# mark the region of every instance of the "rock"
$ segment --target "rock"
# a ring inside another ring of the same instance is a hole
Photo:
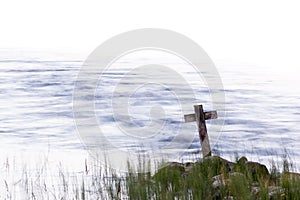
[[[248,161],[246,157],[241,157],[237,162],[237,163],[234,170],[245,174],[246,175],[251,175],[254,181],[259,181],[257,180],[261,178],[265,179],[269,177],[270,175],[268,170],[266,166],[262,164],[255,162]]]
[[[284,195],[284,191],[285,192],[283,188],[276,186],[269,186],[268,189],[268,193],[270,197],[272,197],[279,196],[279,197]]]
[[[260,178],[266,179],[267,178],[270,176],[269,172],[266,166],[262,164],[255,162],[247,162],[247,166],[251,173],[252,173],[252,178],[253,176],[254,180],[258,180]]]
[[[209,156],[211,157],[207,157],[201,162],[206,162],[210,161],[212,165],[213,164],[214,164],[220,167],[225,167],[225,170],[228,172],[232,172],[234,168],[234,163],[222,158],[218,156]]]
[[[248,162],[248,159],[247,158],[243,156],[243,157],[240,158],[237,162],[237,164],[244,164]]]
[[[258,196],[260,191],[260,187],[254,186],[251,187],[251,192],[256,196]]]
[[[212,177],[212,184],[213,188],[219,188],[221,186],[226,184],[225,179],[221,176],[223,175],[219,175]]]
[[[196,164],[197,163],[193,163],[190,162],[186,163],[184,165],[185,171],[185,175],[184,173],[185,176],[191,173],[194,168]]]
[[[246,157],[242,157],[235,163],[229,161],[217,156],[210,156],[198,162],[193,163],[191,162],[183,164],[176,162],[172,162],[159,169],[153,177],[154,182],[160,182],[160,187],[166,190],[172,185],[172,191],[179,193],[182,188],[182,184],[186,179],[188,181],[197,179],[200,183],[205,185],[205,192],[209,193],[213,199],[231,199],[239,197],[246,198],[247,196],[255,198],[260,198],[281,199],[286,197],[284,186],[278,186],[283,181],[295,180],[300,182],[300,174],[291,172],[285,172],[278,174],[278,183],[273,181],[271,176],[266,166],[257,162],[248,161]]]
[[[214,198],[217,199],[221,199],[222,195],[221,196],[221,191],[225,189],[229,191],[229,195],[230,194],[234,196],[238,195],[239,191],[244,188],[248,188],[249,183],[244,174],[237,172],[230,172],[225,178],[224,174],[212,177],[212,186],[214,190]],[[223,199],[232,199],[228,197],[227,197]]]
[[[154,175],[154,179],[160,179],[160,177],[168,177],[181,176],[185,172],[185,168],[183,164],[182,163],[174,162],[170,162],[172,163],[168,163],[159,169]]]
[[[184,164],[182,163],[174,162],[170,162],[172,163],[168,163],[166,166],[166,167],[177,168],[183,170],[184,170]]]
[[[223,200],[232,200],[236,199],[232,196],[226,196],[228,197],[224,197]]]
[[[171,163],[168,163],[164,165],[162,165],[164,166],[160,168],[157,173],[161,172],[162,171],[171,171],[173,170],[181,172],[181,173],[185,171],[185,167],[183,163],[173,162],[169,162]]]
[[[284,174],[286,177],[287,175],[289,179],[295,179],[293,180],[297,179],[295,180],[300,180],[300,174],[299,173],[289,172],[285,172]]]
[[[241,173],[237,172],[232,172],[230,173],[229,173],[227,178],[224,177],[224,175],[219,175],[212,177],[212,182],[213,182],[212,184],[214,188],[218,188],[218,187],[226,185],[227,186],[229,186],[231,183],[231,178],[234,177],[240,177],[244,179],[245,179],[245,175]]]

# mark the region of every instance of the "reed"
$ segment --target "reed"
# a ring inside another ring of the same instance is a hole
[[[292,173],[294,166],[287,156],[282,159],[282,162],[271,162],[267,174],[255,172],[245,166],[243,159],[238,158],[233,171],[228,170],[228,166],[216,159],[210,159],[200,162],[184,164],[175,163],[159,168],[159,164],[156,173],[150,173],[151,165],[150,160],[140,159],[137,169],[128,161],[128,172],[123,174],[102,165],[100,165],[99,161],[83,162],[83,171],[72,173],[61,164],[54,171],[46,167],[37,168],[32,170],[24,165],[21,173],[14,173],[15,165],[7,160],[1,172],[0,199],[72,199],[76,200],[99,199],[187,199],[300,199],[300,174]]]

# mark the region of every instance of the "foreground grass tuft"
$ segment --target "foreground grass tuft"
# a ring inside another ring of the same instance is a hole
[[[292,165],[285,160],[283,163],[283,171],[281,172],[273,165],[270,171],[264,165],[257,163],[248,161],[245,157],[238,159],[236,163],[230,162],[219,157],[210,157],[200,162],[192,163],[170,163],[160,169],[152,176],[148,174],[129,174],[130,179],[126,180],[128,194],[130,199],[300,199],[300,175],[295,173],[291,173],[288,166]],[[129,191],[136,191],[132,193]]]
[[[246,157],[237,158],[235,162],[231,162],[216,156],[212,156],[201,161],[193,163],[159,163],[155,174],[151,174],[151,161],[144,159],[140,159],[137,169],[128,162],[128,172],[122,174],[106,167],[99,167],[101,163],[93,162],[91,163],[85,162],[82,172],[71,173],[60,164],[55,172],[45,168],[31,170],[24,166],[19,176],[15,174],[8,161],[5,165],[4,173],[1,174],[0,195],[0,199],[58,199],[62,200],[67,199],[81,200],[96,199],[138,199],[145,200],[152,199],[157,200],[180,199],[243,199],[300,199],[300,175],[296,173],[292,173],[293,165],[287,158],[283,158],[282,164],[272,162],[269,170],[262,164],[249,161]]]

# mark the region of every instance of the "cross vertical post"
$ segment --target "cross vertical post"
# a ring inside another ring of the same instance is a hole
[[[195,113],[193,114],[184,115],[185,121],[186,122],[191,122],[196,121],[197,123],[198,131],[200,139],[200,143],[202,147],[202,152],[203,158],[206,157],[211,156],[211,150],[209,142],[209,138],[207,132],[206,124],[205,120],[212,119],[216,119],[217,117],[217,113],[216,111],[204,112],[203,110],[203,106],[201,105],[194,105],[194,109]]]
[[[197,123],[200,140],[200,143],[202,147],[202,151],[203,157],[211,156],[211,150],[209,142],[209,138],[208,137],[206,125],[205,118],[204,114],[203,107],[202,105],[194,105],[195,115]]]

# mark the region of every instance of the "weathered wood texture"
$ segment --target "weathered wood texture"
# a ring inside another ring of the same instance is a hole
[[[203,110],[203,106],[201,105],[195,105],[194,107],[195,113],[198,129],[200,140],[201,145],[202,147],[202,151],[203,157],[211,156],[211,150],[209,142],[209,137],[208,139],[206,124],[205,119],[205,115]]]
[[[194,105],[195,114],[192,114],[184,115],[185,122],[191,122],[196,121],[197,123],[198,131],[200,139],[200,143],[202,147],[202,151],[203,157],[211,156],[211,150],[209,142],[209,138],[207,132],[206,124],[205,120],[214,119],[218,118],[217,111],[204,112],[203,110],[203,106],[201,105]]]
[[[207,112],[204,112],[205,120],[212,119],[216,119],[218,118],[217,113],[217,111],[211,111]],[[186,123],[188,122],[192,122],[196,121],[196,117],[195,114],[186,114],[188,115],[184,115],[184,118]]]

